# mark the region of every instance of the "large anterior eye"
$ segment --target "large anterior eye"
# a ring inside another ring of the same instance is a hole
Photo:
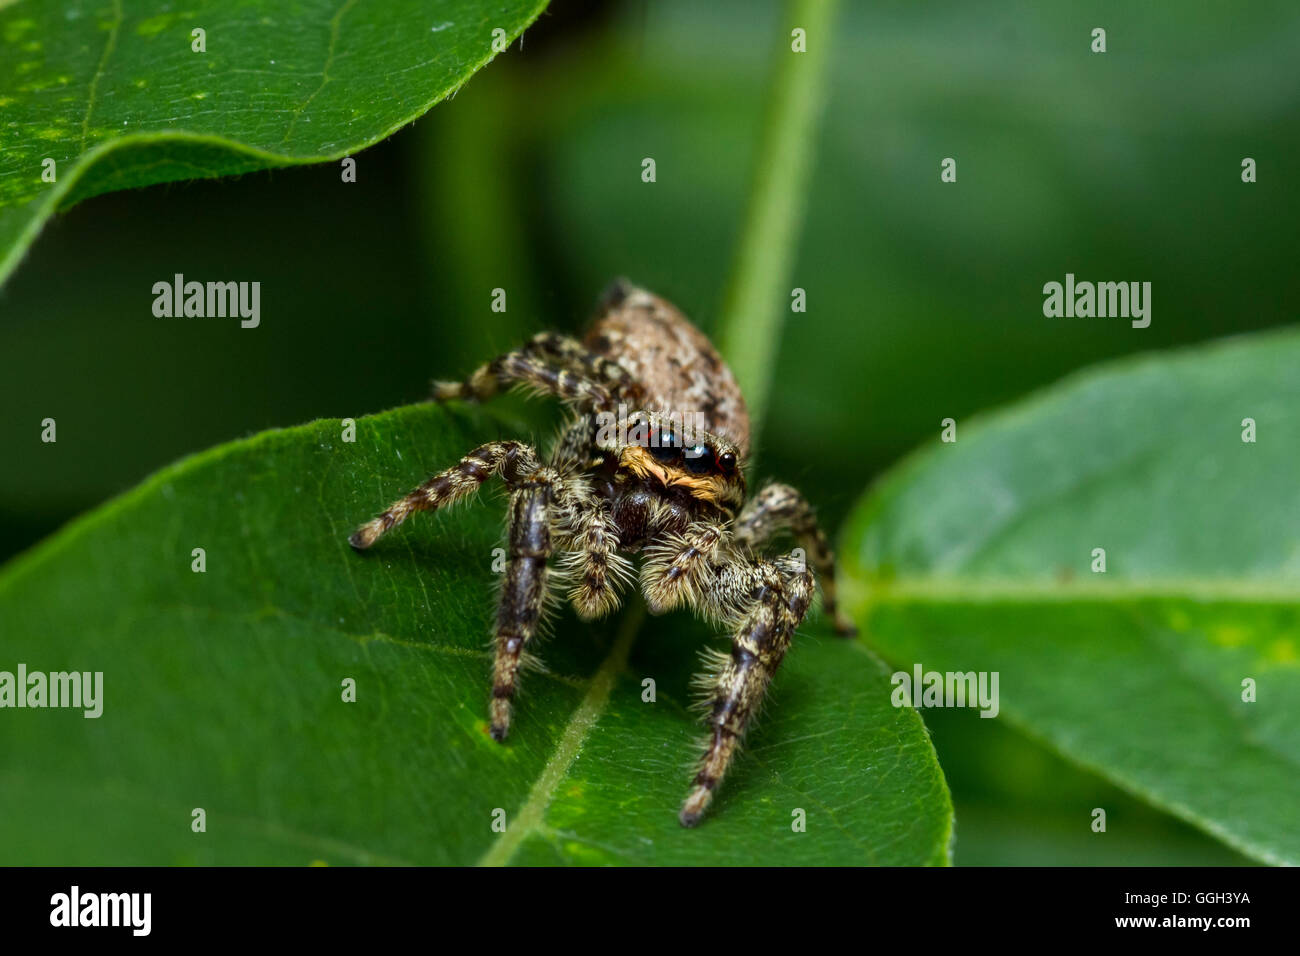
[[[700,444],[686,450],[684,460],[684,467],[690,473],[699,475],[711,472],[714,466],[714,458],[712,450],[708,446]]]
[[[680,440],[671,429],[664,429],[653,433],[653,437],[657,437],[657,442],[652,442],[649,450],[655,459],[664,463],[674,463],[680,459],[683,451]]]

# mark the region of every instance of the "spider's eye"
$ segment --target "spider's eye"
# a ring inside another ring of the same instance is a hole
[[[700,444],[686,450],[684,464],[687,471],[693,474],[699,475],[711,472],[714,466],[712,450],[705,445]]]
[[[681,441],[670,428],[654,433],[657,441],[653,442],[649,450],[654,458],[663,463],[674,463],[680,459],[682,452]]]
[[[736,455],[732,452],[726,451],[717,456],[716,461],[718,469],[725,475],[730,476],[736,472],[737,460]]]

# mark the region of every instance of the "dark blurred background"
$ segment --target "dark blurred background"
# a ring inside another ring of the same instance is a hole
[[[430,376],[455,377],[541,328],[579,329],[608,279],[623,274],[678,303],[707,332],[717,317],[751,175],[774,47],[786,42],[775,2],[557,2],[516,47],[416,124],[358,156],[358,182],[343,185],[336,163],[109,195],[83,203],[50,224],[0,295],[0,449],[0,558],[7,558],[173,459],[243,435],[322,417],[357,416],[423,398]],[[1073,370],[1109,357],[1284,324],[1295,319],[1297,190],[1289,163],[1300,151],[1300,8],[1293,4],[1080,3],[1049,9],[1028,2],[844,3],[837,23],[831,93],[818,148],[804,233],[791,286],[807,289],[808,313],[788,315],[757,472],[798,483],[835,527],[867,484],[902,453],[936,435],[940,423],[1012,400]],[[957,863],[1234,863],[1242,859],[993,721],[929,710],[926,715],[958,807]],[[1069,272],[1081,279],[1152,281],[1152,327],[1137,331],[1120,319],[1044,319],[1041,286]],[[152,285],[178,272],[199,280],[260,280],[262,326],[242,331],[235,320],[154,318]],[[1097,805],[1132,839],[1100,840],[1085,825]],[[40,443],[40,421],[58,420],[58,444]],[[957,183],[939,182],[942,158],[957,159]],[[1257,160],[1258,183],[1241,183],[1241,159]],[[1107,53],[1090,52],[1092,28],[1107,29]],[[656,159],[657,183],[641,183],[642,158]],[[507,289],[508,312],[490,311],[495,287]]]

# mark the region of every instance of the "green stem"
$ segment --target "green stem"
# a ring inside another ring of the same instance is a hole
[[[746,396],[752,418],[755,443],[764,418],[784,314],[790,302],[788,286],[806,201],[807,182],[823,106],[837,0],[788,0],[779,44],[772,92],[757,155],[758,161],[716,337],[721,351],[731,365]],[[793,52],[791,31],[797,27],[805,31],[807,53]]]

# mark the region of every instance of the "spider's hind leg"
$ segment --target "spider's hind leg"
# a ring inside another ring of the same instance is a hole
[[[479,401],[492,397],[511,385],[522,384],[576,405],[591,408],[610,408],[613,397],[630,383],[630,375],[616,363],[593,352],[575,338],[543,331],[523,346],[482,365],[465,382],[434,382],[432,396],[435,401],[458,399]]]
[[[547,563],[552,551],[552,529],[557,512],[572,513],[579,511],[572,500],[580,497],[573,479],[565,479],[557,468],[540,464],[534,448],[516,441],[490,442],[470,452],[458,464],[435,475],[359,529],[348,539],[354,548],[362,551],[414,512],[436,509],[468,496],[494,475],[500,475],[511,491],[508,530],[508,554],[495,625],[492,699],[489,706],[491,735],[500,742],[508,734],[512,702],[518,686],[518,673],[528,646],[537,633],[547,597]]]

